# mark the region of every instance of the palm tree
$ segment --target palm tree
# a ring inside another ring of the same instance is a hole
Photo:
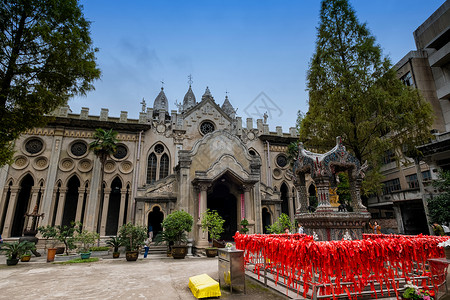
[[[97,230],[98,234],[100,231],[100,224],[102,215],[103,203],[103,199],[104,195],[103,188],[104,166],[108,158],[116,152],[117,148],[117,135],[118,133],[112,130],[106,131],[102,128],[98,128],[95,132],[93,137],[94,141],[89,144],[89,148],[99,159],[101,164],[100,181],[100,187],[101,193],[100,197],[101,203],[99,212],[99,216]]]

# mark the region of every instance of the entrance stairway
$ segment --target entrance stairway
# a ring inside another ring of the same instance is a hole
[[[152,242],[149,246],[149,251],[148,255],[166,255],[167,253],[167,246],[165,245],[161,245],[161,244],[157,246],[158,245],[154,245],[156,244]]]

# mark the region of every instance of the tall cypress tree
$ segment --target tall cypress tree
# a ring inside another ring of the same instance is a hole
[[[365,186],[366,193],[375,190],[380,178],[377,171],[380,159],[387,150],[392,149],[401,156],[402,149],[413,153],[414,146],[428,139],[433,118],[431,105],[424,100],[416,89],[403,85],[392,68],[389,59],[382,55],[381,49],[364,23],[359,23],[355,12],[346,0],[323,0],[321,4],[320,19],[317,36],[316,47],[307,76],[307,87],[309,91],[309,110],[302,122],[300,130],[300,139],[308,147],[316,149],[329,150],[335,145],[335,137],[342,136],[344,145],[361,161],[368,160],[372,169]]]

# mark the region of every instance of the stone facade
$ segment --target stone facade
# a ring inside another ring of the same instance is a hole
[[[35,128],[22,135],[16,142],[16,153],[12,165],[3,167],[0,176],[0,230],[4,238],[20,236],[24,228],[23,216],[37,205],[39,213],[45,213],[40,225],[54,225],[67,224],[71,221],[82,221],[85,229],[99,232],[102,237],[116,235],[118,228],[127,221],[160,230],[160,222],[173,211],[182,209],[190,213],[195,219],[195,226],[191,235],[199,248],[207,245],[207,237],[199,225],[200,215],[208,208],[217,209],[226,220],[224,238],[229,239],[239,227],[240,220],[245,217],[250,223],[250,233],[263,232],[263,228],[277,219],[283,211],[294,218],[296,191],[285,152],[289,143],[297,140],[295,129],[291,128],[289,134],[284,133],[278,128],[277,132],[270,132],[268,124],[258,119],[254,128],[252,119],[247,119],[244,127],[241,117],[237,117],[228,97],[222,107],[217,104],[208,88],[198,103],[190,85],[179,111],[168,111],[168,100],[162,88],[155,100],[153,107],[147,108],[143,100],[139,119],[129,119],[125,110],[117,117],[109,117],[107,109],[102,109],[100,116],[89,115],[89,108],[83,108],[80,114],[72,113],[68,107],[63,107],[54,112],[46,126],[42,128]],[[118,151],[106,161],[104,169],[104,182],[100,183],[101,164],[89,148],[95,128],[112,129],[118,132]]]

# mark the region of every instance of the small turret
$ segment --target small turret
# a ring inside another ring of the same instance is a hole
[[[157,97],[155,99],[154,103],[153,108],[155,112],[160,112],[158,111],[163,110],[167,112],[169,111],[168,108],[168,100],[164,92],[164,88],[162,87],[161,86],[161,90]]]
[[[232,105],[231,104],[229,100],[227,94],[224,101],[224,102],[221,107],[224,112],[229,116],[234,119],[236,114],[236,112]]]

